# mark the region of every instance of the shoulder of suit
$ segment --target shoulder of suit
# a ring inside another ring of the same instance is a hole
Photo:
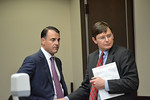
[[[128,51],[130,50],[122,46],[116,45],[116,50],[119,51]]]
[[[88,55],[90,56],[95,56],[99,54],[99,50],[98,49],[93,52]]]
[[[130,50],[122,46],[116,45],[114,45],[110,51],[109,53],[114,54],[116,54],[121,55],[130,51]]]
[[[39,50],[39,51],[26,57],[27,58],[33,58],[34,59],[39,57],[39,56],[43,57],[42,56],[44,57],[44,53],[43,55],[42,51]]]
[[[59,58],[55,56],[55,58],[54,56],[55,60],[61,60]]]

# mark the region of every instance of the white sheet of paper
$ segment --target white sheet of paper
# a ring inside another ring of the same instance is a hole
[[[100,77],[105,80],[116,79],[120,79],[119,73],[118,72],[117,67],[115,62],[111,63],[98,67],[92,69],[94,76],[99,77]],[[119,96],[124,94],[125,93],[119,94],[110,94],[104,89],[100,90],[99,91],[101,99],[102,100],[103,100],[115,97]]]

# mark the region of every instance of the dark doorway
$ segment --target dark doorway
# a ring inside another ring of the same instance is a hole
[[[86,67],[87,63],[87,58],[88,54],[96,50],[97,48],[97,47],[93,42],[91,38],[92,38],[91,31],[92,27],[96,21],[105,21],[110,24],[111,27],[114,34],[115,39],[114,42],[119,45],[126,47],[134,52],[134,38],[133,19],[133,0],[87,0],[87,2],[84,1],[86,0],[80,0],[81,8],[81,16],[82,36],[83,62],[83,72],[85,76]],[[87,19],[84,17],[87,16]]]
[[[83,76],[85,76],[85,74],[87,66],[87,58],[88,54],[96,50],[97,48],[97,46],[93,43],[91,33],[92,26],[93,26],[95,22],[100,21],[104,21],[108,22],[111,27],[114,34],[115,44],[117,44],[121,46],[123,46],[133,51],[134,55],[135,53],[134,40],[134,34],[133,15],[133,0],[80,0],[81,15],[81,19],[82,45],[83,63]],[[136,92],[135,95],[135,100],[149,100],[150,97],[145,97],[137,96]]]

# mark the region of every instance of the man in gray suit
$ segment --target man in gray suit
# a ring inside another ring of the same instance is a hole
[[[88,58],[87,70],[85,78],[80,87],[75,91],[66,97],[59,100],[100,100],[100,96],[99,95],[95,96],[97,98],[95,99],[89,99],[91,88],[92,83],[97,90],[104,89],[110,93],[111,94],[115,94],[124,93],[124,95],[123,95],[109,99],[110,100],[133,100],[133,92],[137,91],[139,85],[139,81],[136,63],[135,62],[134,57],[130,50],[127,49],[123,47],[118,46],[114,44],[114,37],[110,27],[107,23],[102,21],[103,22],[98,22],[93,26],[92,39],[93,40],[95,44],[97,44],[99,49],[90,54]],[[97,65],[97,61],[101,54],[101,52],[104,52],[103,59],[103,65],[106,64],[113,62],[116,62],[117,67],[120,77],[120,79],[105,80],[100,77],[93,77],[92,68],[95,68]]]

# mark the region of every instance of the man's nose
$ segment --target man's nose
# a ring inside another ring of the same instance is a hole
[[[105,40],[108,41],[108,37],[106,35]]]
[[[55,44],[59,44],[59,41],[57,40],[56,39]]]

